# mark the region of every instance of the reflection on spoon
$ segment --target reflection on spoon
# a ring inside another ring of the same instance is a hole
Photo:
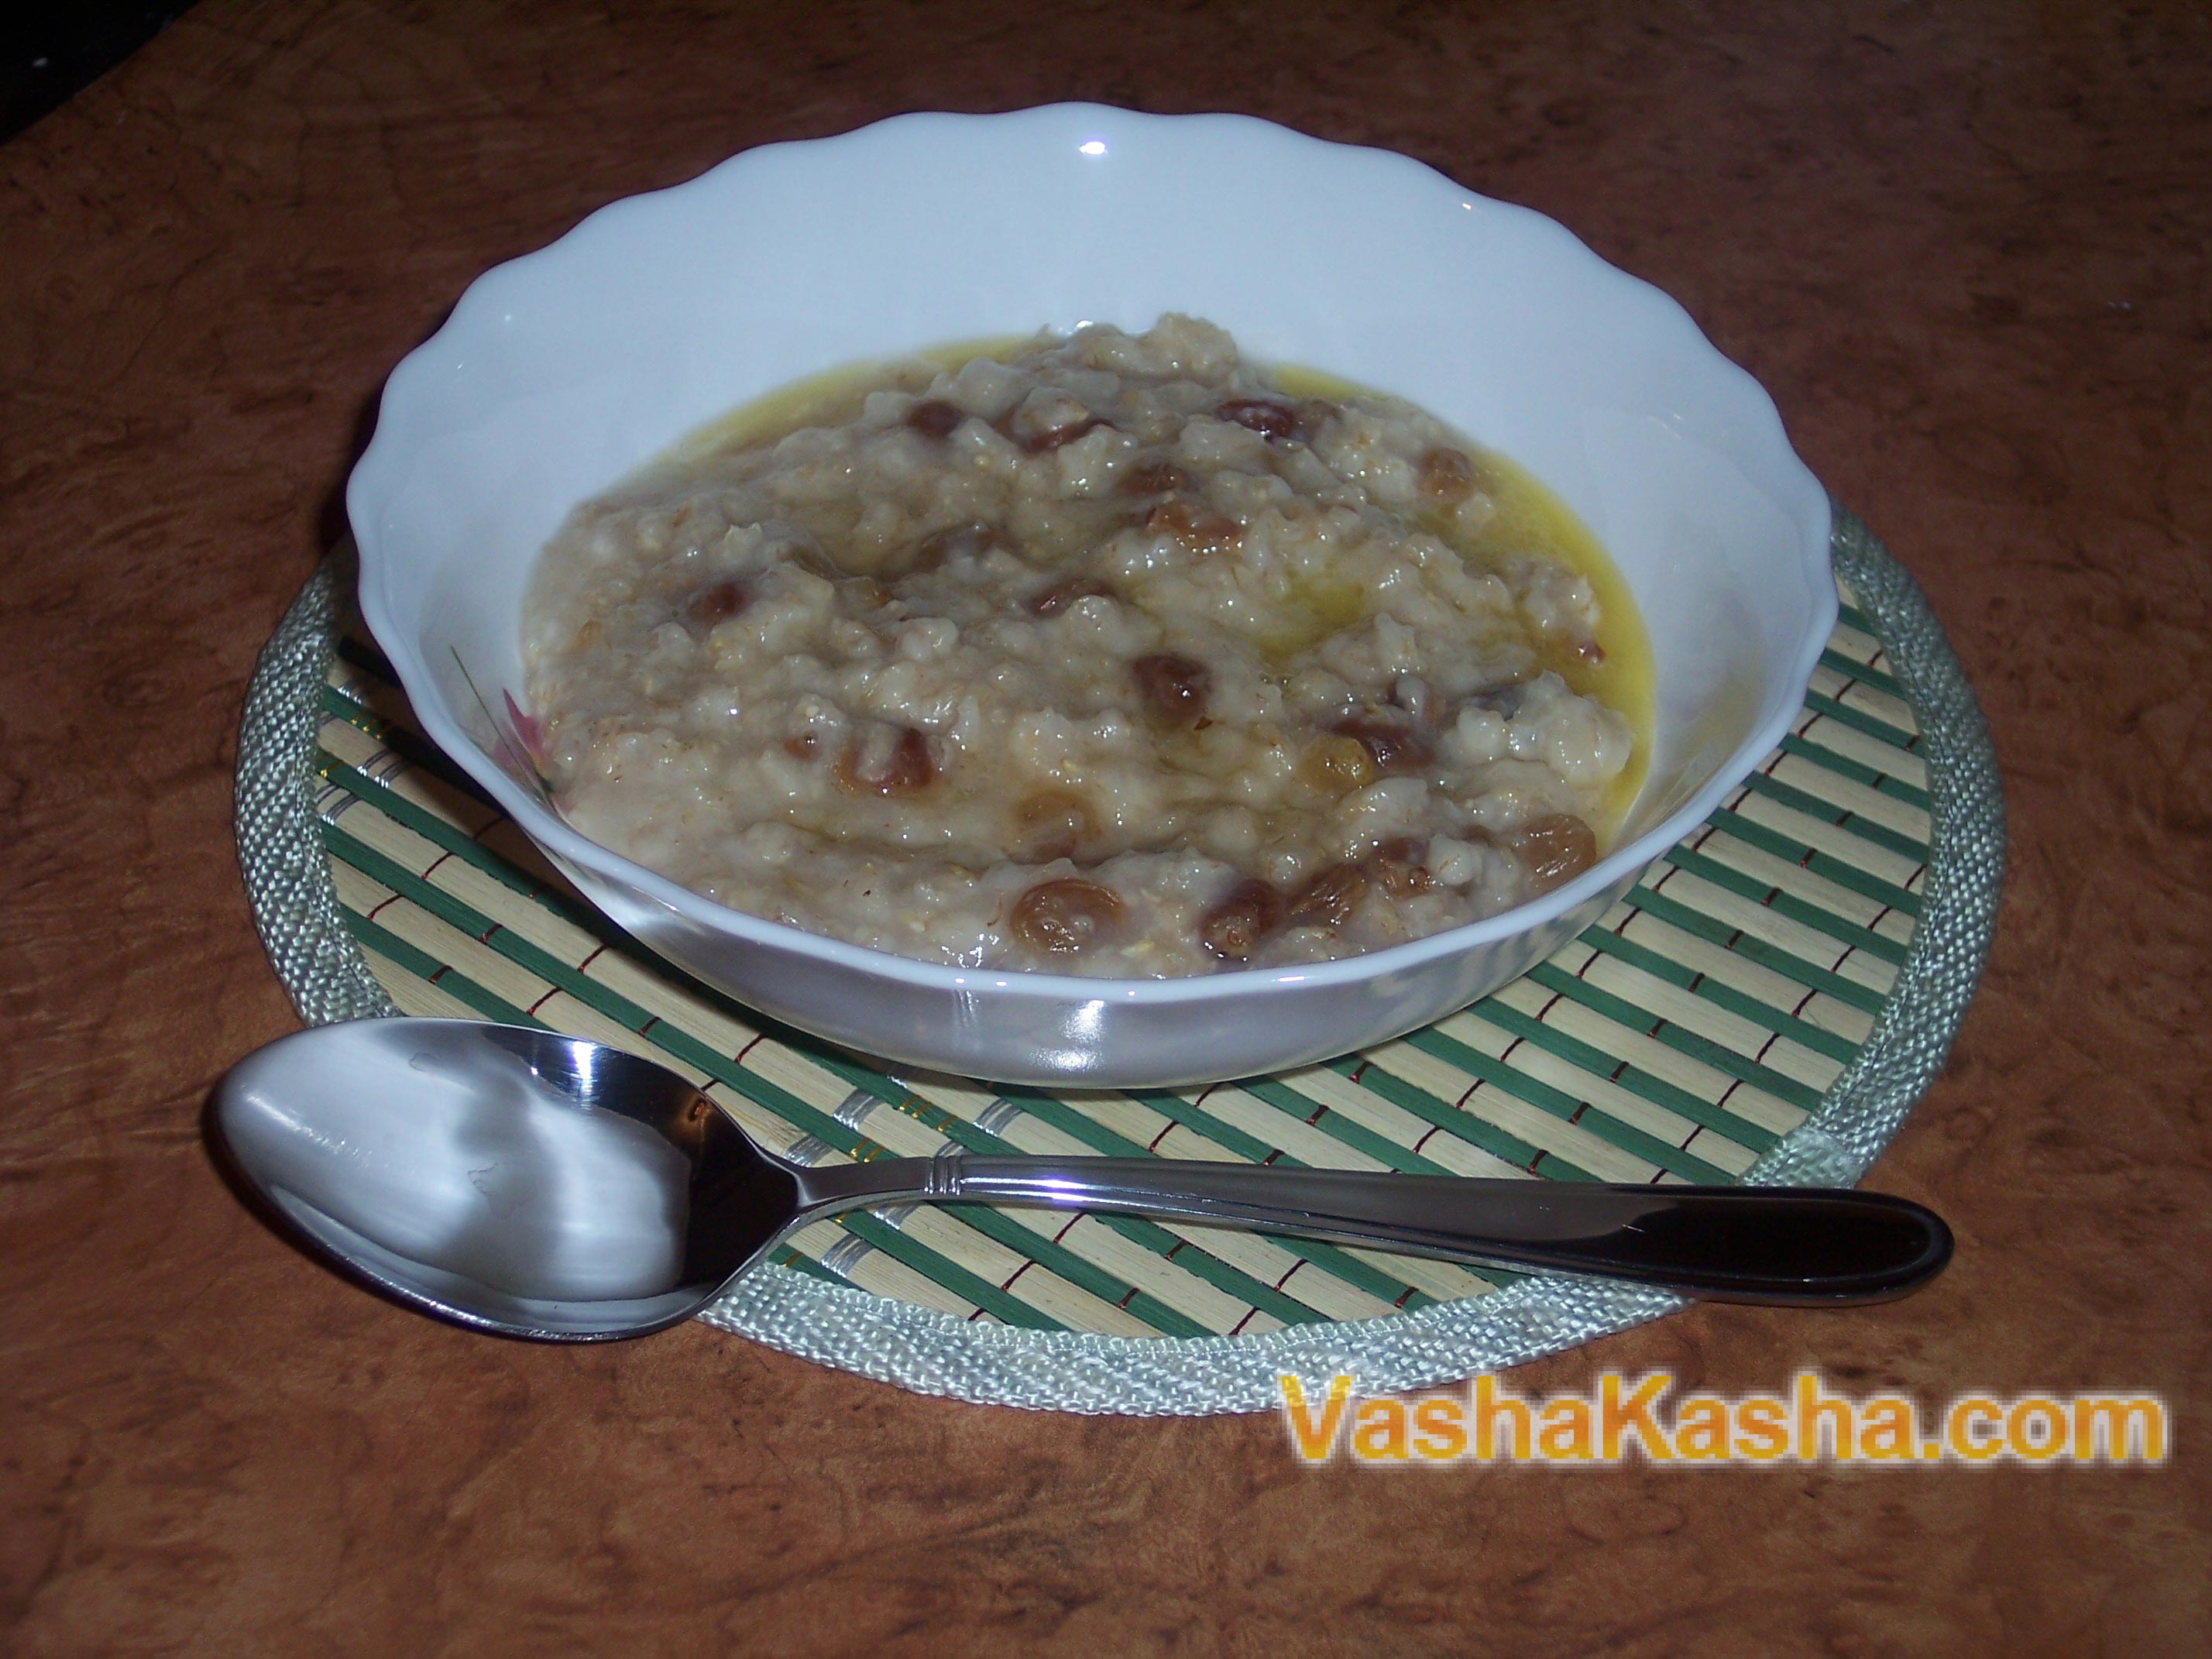
[[[618,1112],[580,1105],[531,1071],[525,1057],[479,1043],[405,1043],[351,1042],[342,1062],[326,1066],[242,1066],[225,1089],[222,1127],[241,1164],[270,1197],[315,1212],[394,1255],[516,1297],[594,1302],[660,1294],[681,1283],[682,1242],[688,1224],[690,1160],[648,1125]]]
[[[270,1043],[234,1068],[216,1093],[216,1123],[241,1174],[295,1230],[334,1261],[419,1309],[495,1333],[586,1340],[642,1334],[694,1314],[788,1234],[822,1216],[901,1200],[939,1200],[1119,1212],[1217,1223],[1518,1268],[1608,1275],[1699,1297],[1815,1304],[1883,1299],[1918,1287],[1948,1261],[1952,1240],[1942,1220],[1917,1205],[1877,1194],[1820,1189],[1701,1188],[1437,1177],[1149,1159],[939,1157],[802,1167],[761,1150],[709,1099],[674,1072],[631,1054],[544,1030],[432,1019],[383,1019],[315,1028]]]

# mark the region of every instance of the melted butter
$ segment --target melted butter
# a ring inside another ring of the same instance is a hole
[[[858,417],[869,393],[881,390],[924,391],[939,371],[954,371],[977,356],[1008,359],[1041,337],[1036,335],[1005,335],[951,343],[917,349],[892,360],[868,359],[844,364],[785,385],[723,414],[694,429],[652,465],[683,465],[727,449],[772,441],[807,427],[842,425]]]
[[[1279,668],[1331,635],[1366,619],[1370,613],[1364,588],[1358,583],[1330,578],[1324,574],[1294,576],[1290,581],[1283,617],[1260,636],[1257,647],[1270,668]]]
[[[1596,830],[1601,844],[1609,843],[1636,800],[1648,771],[1655,718],[1656,674],[1650,643],[1632,592],[1597,538],[1564,501],[1524,467],[1502,453],[1468,441],[1465,447],[1497,511],[1481,531],[1469,537],[1443,520],[1427,526],[1477,568],[1492,568],[1508,556],[1534,554],[1566,567],[1589,581],[1598,606],[1601,662],[1589,663],[1564,641],[1555,641],[1539,658],[1579,694],[1593,696],[1627,720],[1635,742],[1631,761],[1607,792]],[[886,388],[921,392],[938,371],[955,371],[975,356],[1009,358],[1043,337],[1033,334],[988,337],[923,348],[890,360],[854,362],[787,384],[695,429],[654,464],[681,466],[723,450],[770,442],[804,428],[841,424],[859,417],[868,393]],[[1271,667],[1279,665],[1370,614],[1364,590],[1357,583],[1308,576],[1293,580],[1286,617],[1254,642]],[[1275,365],[1266,371],[1281,390],[1297,398],[1391,397],[1354,382],[1296,365]],[[1203,744],[1169,759],[1190,769],[1208,771]]]
[[[1428,526],[1474,566],[1489,569],[1510,556],[1535,554],[1571,569],[1589,581],[1600,612],[1596,635],[1603,660],[1591,664],[1564,641],[1555,641],[1539,656],[1542,666],[1558,672],[1572,690],[1604,703],[1627,720],[1635,741],[1632,759],[1606,795],[1603,822],[1595,825],[1601,843],[1609,843],[1636,800],[1648,771],[1656,718],[1656,670],[1650,641],[1631,589],[1595,536],[1560,498],[1525,467],[1497,451],[1468,441],[1467,447],[1481,486],[1491,496],[1497,510],[1481,531],[1470,537],[1442,522]],[[1279,386],[1293,395],[1332,398],[1391,396],[1334,376],[1294,366],[1278,366],[1270,372]]]
[[[1553,491],[1519,464],[1494,452],[1478,450],[1476,462],[1504,486],[1492,490],[1499,511],[1480,538],[1484,543],[1540,552],[1574,570],[1589,582],[1600,611],[1596,636],[1603,660],[1589,663],[1561,641],[1545,654],[1544,665],[1559,672],[1571,688],[1613,708],[1628,720],[1636,744],[1630,762],[1607,793],[1600,839],[1609,842],[1639,793],[1650,761],[1656,713],[1656,671],[1651,647],[1632,592],[1598,539]]]

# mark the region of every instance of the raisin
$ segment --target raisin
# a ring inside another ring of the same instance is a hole
[[[1202,918],[1198,927],[1200,944],[1215,957],[1228,961],[1247,961],[1264,939],[1282,925],[1285,902],[1278,889],[1264,880],[1249,879],[1240,882]]]
[[[1506,839],[1510,846],[1526,867],[1535,891],[1541,893],[1553,890],[1588,869],[1596,860],[1595,832],[1584,820],[1572,814],[1559,813],[1537,817],[1521,826]]]
[[[1395,897],[1410,897],[1430,890],[1434,885],[1434,877],[1425,861],[1427,848],[1425,838],[1408,836],[1394,838],[1381,844],[1366,862],[1387,893]]]
[[[1394,710],[1365,712],[1338,720],[1331,729],[1334,733],[1357,740],[1366,750],[1377,771],[1385,774],[1419,773],[1433,759],[1433,745],[1409,717]]]
[[[1079,420],[1072,427],[1054,427],[1049,431],[1042,431],[1034,438],[1024,438],[1021,447],[1035,456],[1048,456],[1063,445],[1070,445],[1085,434],[1106,424],[1095,415],[1085,420]]]
[[[1573,647],[1576,655],[1582,660],[1593,665],[1602,664],[1606,659],[1606,653],[1601,645],[1594,639],[1577,641]]]
[[[1174,463],[1164,460],[1152,460],[1135,465],[1122,473],[1115,486],[1121,494],[1134,495],[1159,495],[1188,489],[1191,483],[1189,475]]]
[[[1009,928],[1018,939],[1035,950],[1053,954],[1077,954],[1115,929],[1127,914],[1123,901],[1111,890],[1088,879],[1070,877],[1050,879],[1030,887],[1015,902],[1009,917]]]
[[[1091,416],[1062,426],[1047,428],[1019,437],[1016,441],[1025,452],[1033,455],[1052,453],[1099,427],[1109,423],[1098,416]]]
[[[726,580],[694,592],[679,605],[678,613],[683,623],[693,631],[702,634],[708,632],[718,623],[740,613],[750,603],[750,595],[743,585],[735,580]]]
[[[905,424],[926,437],[940,441],[949,437],[966,417],[965,412],[951,402],[941,399],[925,399],[914,404],[905,416]]]
[[[810,727],[784,740],[782,746],[786,752],[795,759],[810,763],[817,757],[823,743],[818,732]]]
[[[1204,554],[1227,551],[1240,541],[1244,531],[1237,520],[1178,496],[1156,507],[1147,519],[1146,527],[1150,533],[1170,535],[1188,550]]]
[[[1273,442],[1304,438],[1306,428],[1298,410],[1285,404],[1265,398],[1233,398],[1217,406],[1216,418],[1245,427]]]
[[[911,795],[927,788],[936,778],[936,768],[925,735],[915,728],[902,726],[888,752],[880,758],[864,761],[861,740],[856,738],[839,757],[836,769],[837,781],[850,793],[872,793],[887,797]]]
[[[1320,738],[1309,745],[1301,757],[1297,769],[1299,778],[1314,788],[1335,797],[1373,781],[1376,771],[1369,750],[1354,737],[1340,734]]]
[[[1421,458],[1418,469],[1418,483],[1420,492],[1433,501],[1453,505],[1471,496],[1475,488],[1475,471],[1468,455],[1456,448],[1439,447],[1428,450]]]
[[[1287,924],[1293,927],[1308,926],[1337,929],[1351,918],[1365,896],[1370,884],[1370,875],[1356,863],[1339,863],[1320,871],[1293,895],[1289,903]]]
[[[1014,842],[1018,855],[1026,861],[1047,861],[1060,858],[1073,858],[1099,834],[1098,817],[1089,799],[1076,792],[1060,787],[1045,787],[1024,796],[1013,808]]]
[[[1087,576],[1074,576],[1032,595],[1024,604],[1032,614],[1041,617],[1054,617],[1084,598],[1119,598],[1117,592],[1109,583]]]
[[[1212,685],[1212,673],[1206,666],[1189,659],[1169,653],[1156,653],[1135,659],[1131,667],[1149,714],[1158,723],[1170,726],[1194,727],[1204,718]]]

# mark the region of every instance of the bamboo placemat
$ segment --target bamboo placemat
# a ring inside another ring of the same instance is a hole
[[[767,1146],[804,1162],[969,1151],[1142,1155],[1573,1181],[1854,1180],[1935,1072],[1980,969],[2002,858],[1994,765],[1969,691],[1915,588],[1856,521],[1839,513],[1836,550],[1844,611],[1790,735],[1708,821],[1657,863],[1621,905],[1526,977],[1429,1029],[1334,1062],[1198,1090],[1058,1092],[989,1086],[878,1063],[767,1022],[638,947],[581,899],[464,774],[422,736],[391,672],[356,620],[339,617],[332,570],[311,583],[258,672],[240,758],[240,845],[270,953],[309,1019],[397,1012],[539,1024],[631,1048],[684,1073]],[[1121,1218],[953,1205],[890,1207],[812,1224],[706,1317],[799,1352],[928,1390],[1069,1409],[1182,1412],[1263,1407],[1278,1369],[1351,1368],[1369,1387],[1411,1387],[1527,1358],[1674,1306],[1656,1293],[1489,1272],[1285,1237]]]

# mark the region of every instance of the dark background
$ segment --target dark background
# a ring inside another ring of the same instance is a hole
[[[186,11],[189,3],[126,3],[122,0],[82,0],[81,4],[23,4],[0,28],[0,143],[12,137],[114,66]]]

